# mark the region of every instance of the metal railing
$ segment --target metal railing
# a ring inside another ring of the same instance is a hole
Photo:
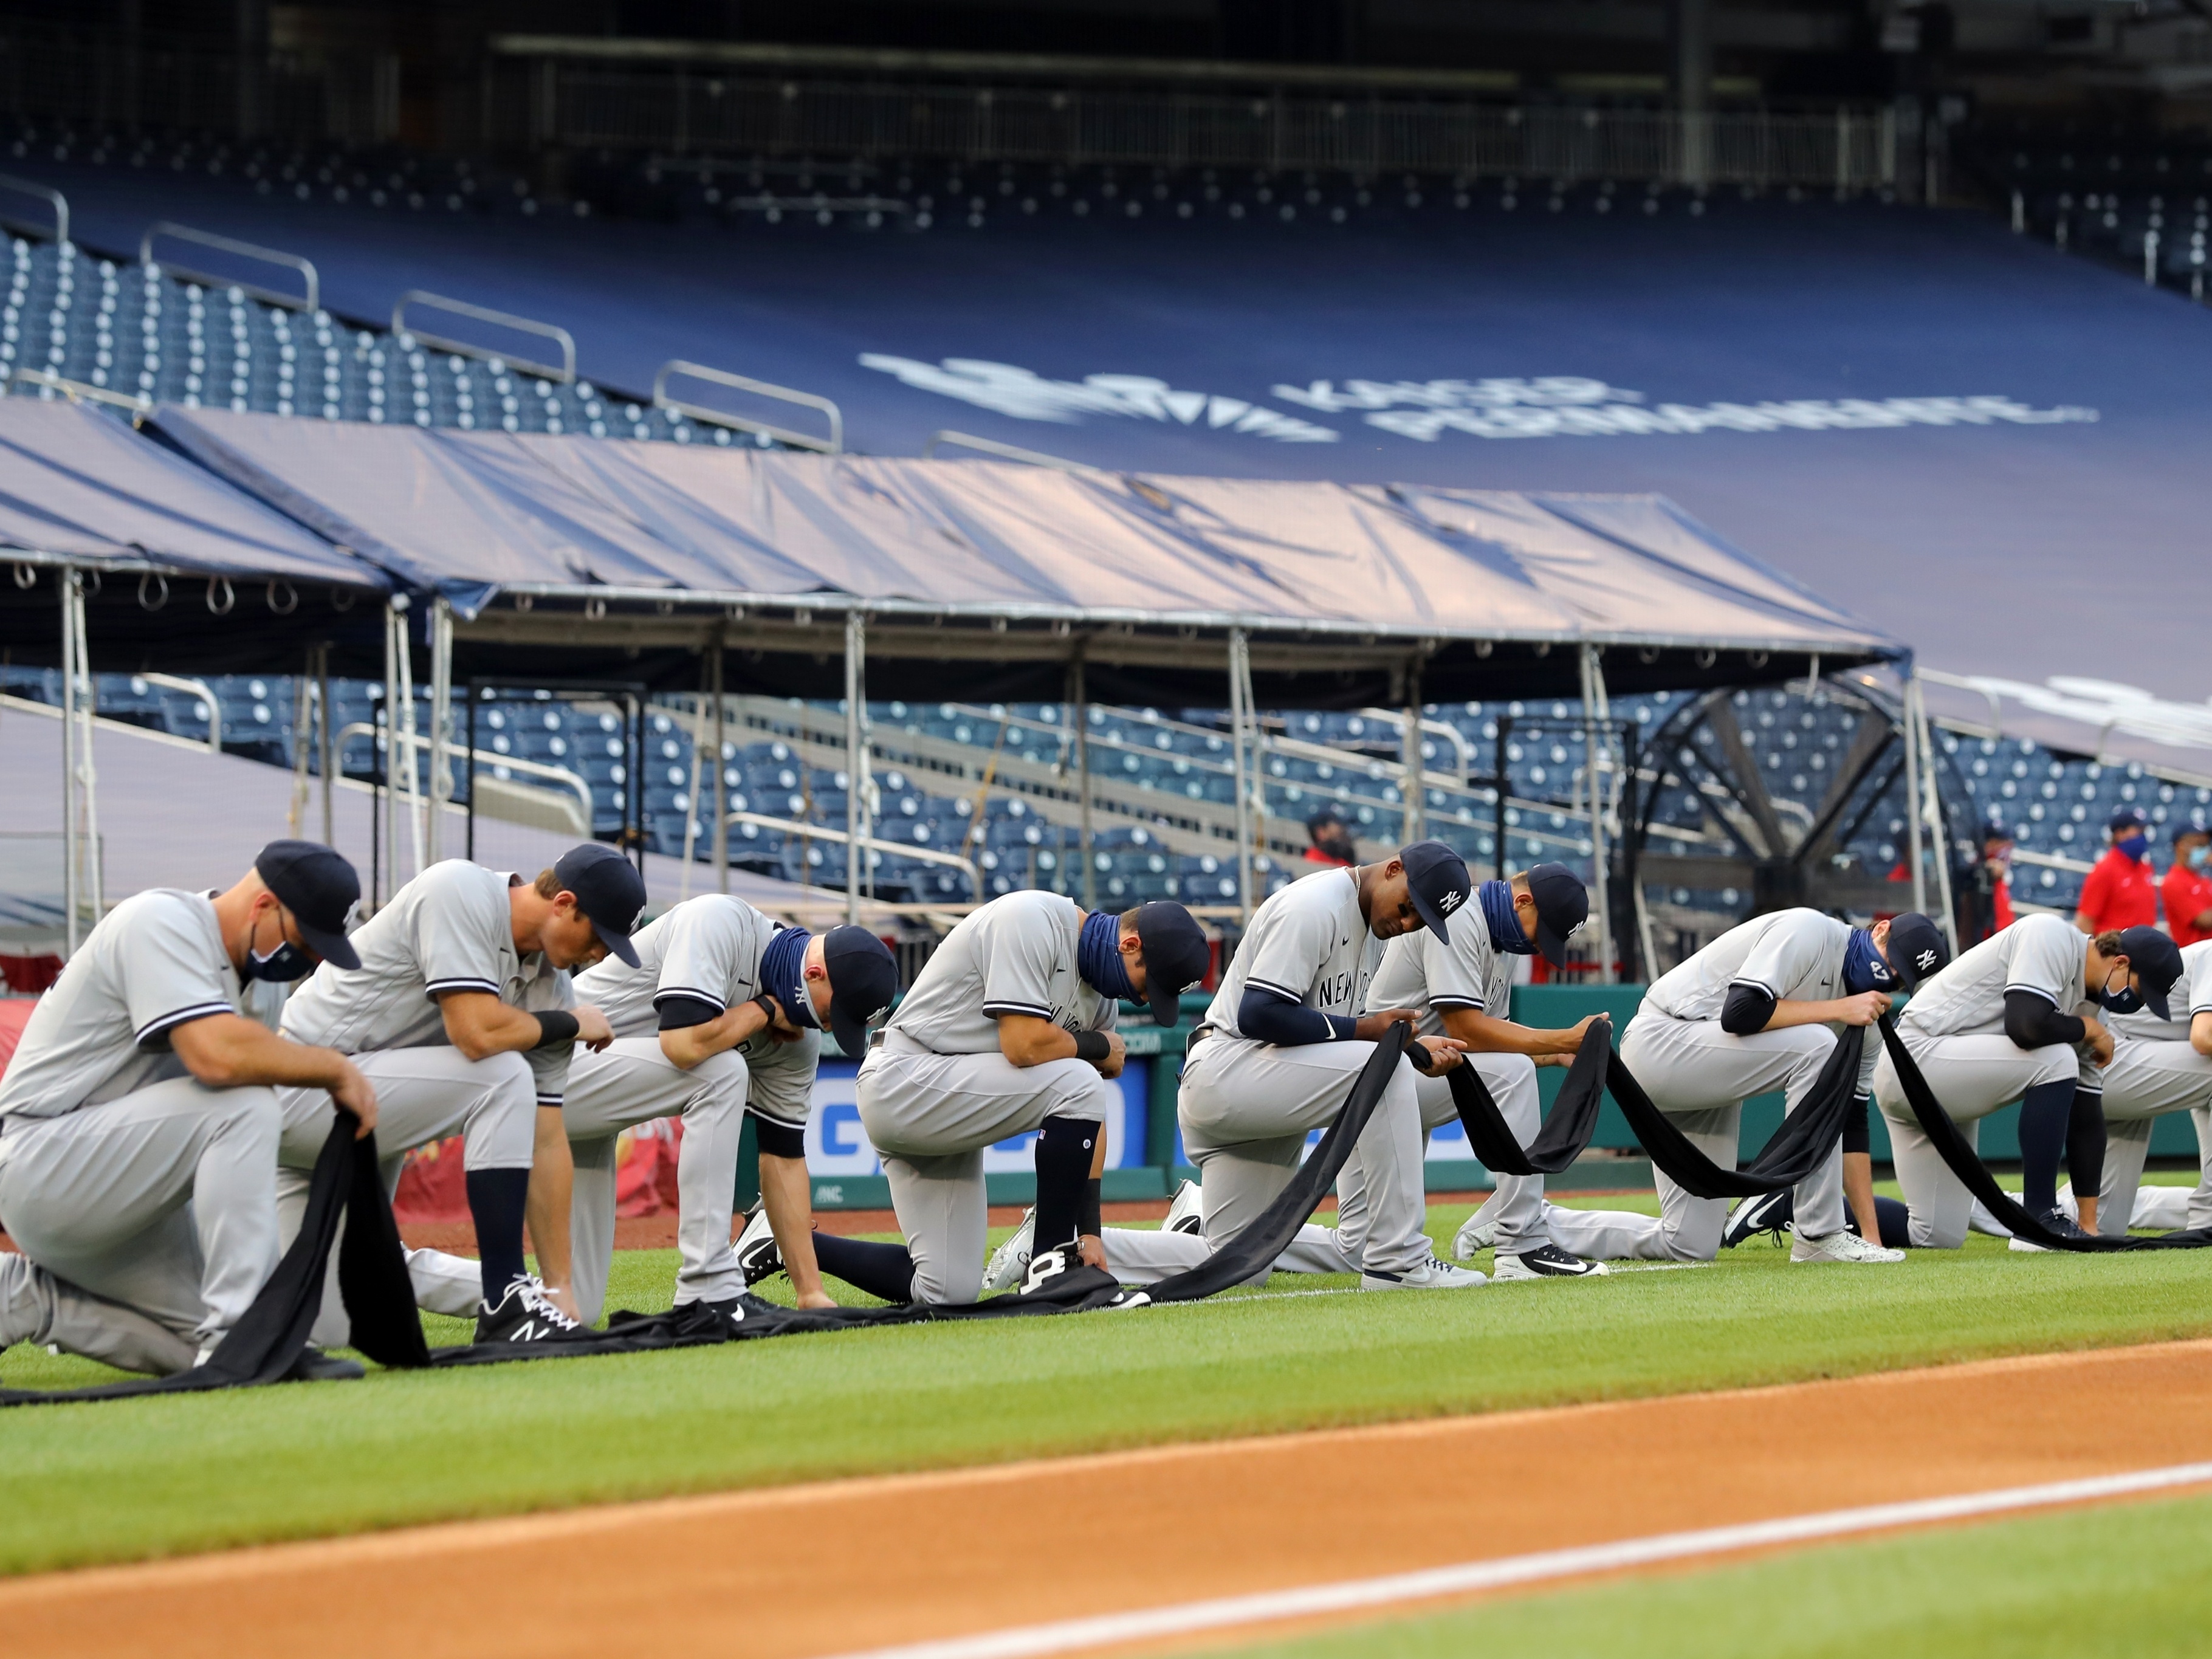
[[[675,411],[690,419],[732,429],[763,434],[787,446],[831,454],[842,454],[842,419],[839,406],[829,398],[678,358],[663,363],[655,376],[652,401],[655,408]],[[828,439],[741,416],[725,410],[675,398],[667,390],[670,380],[680,379],[700,380],[763,398],[813,409],[826,414],[830,428]]]
[[[564,329],[515,314],[422,290],[408,290],[396,301],[391,316],[393,335],[405,337],[442,350],[482,361],[496,362],[561,384],[573,384],[575,379],[576,349],[573,337]],[[515,332],[552,341],[559,349],[561,361],[557,367],[412,326],[405,319],[410,306],[443,312]]]
[[[151,266],[160,263],[164,274],[221,289],[236,287],[245,293],[273,304],[311,314],[319,310],[319,279],[315,265],[303,257],[164,220],[150,225],[142,237],[139,252],[140,264]],[[157,262],[153,252],[156,240],[165,238],[232,254],[246,260],[294,270],[302,277],[304,294],[294,295],[238,278],[173,262]]]
[[[951,429],[941,429],[934,433],[922,449],[922,459],[933,459],[941,445],[970,450],[996,458],[1079,474],[1094,474],[1102,470],[1091,465]]]
[[[220,701],[210,683],[201,678],[157,672],[143,672],[137,677],[154,685],[193,693],[201,698],[207,708],[208,733],[207,746],[210,753],[221,754],[222,744],[222,723]]]
[[[569,769],[482,748],[472,752],[465,745],[447,740],[440,745],[448,760],[472,761],[474,767],[488,769],[503,768],[530,776],[542,777],[557,782],[575,793],[580,802],[583,823],[588,827],[593,820],[594,805],[588,781]],[[392,735],[384,725],[352,721],[338,730],[332,741],[335,752],[342,758],[346,744],[357,737],[366,737],[375,745]],[[429,735],[401,730],[392,738],[398,748],[407,751],[410,763],[431,744]],[[427,803],[431,797],[425,787],[420,798]]]
[[[750,824],[781,833],[788,839],[826,842],[842,846],[854,840],[847,831],[812,823],[744,811],[726,812],[725,824]],[[945,865],[963,871],[970,879],[972,892],[980,896],[983,891],[980,869],[975,861],[962,856],[910,844],[882,840],[865,835],[857,841],[863,850],[894,854],[925,862]]]
[[[90,401],[142,414],[151,410],[154,401],[149,394],[129,395],[65,377],[51,371],[33,368],[19,368],[15,371],[10,380],[58,392],[71,401]]]
[[[70,242],[70,212],[65,197],[58,190],[29,180],[0,173],[0,191],[36,198],[46,201],[53,210],[54,222],[51,231],[9,212],[0,212],[0,226],[21,230],[27,234],[48,235],[58,246]]]

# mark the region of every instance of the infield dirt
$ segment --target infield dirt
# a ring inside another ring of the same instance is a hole
[[[423,1528],[0,1583],[0,1626],[20,1652],[216,1658],[243,1650],[465,1659],[507,1653],[601,1658],[611,1650],[744,1651],[751,1659],[795,1659],[996,1628],[1867,1504],[1984,1491],[2212,1458],[2212,1340],[2010,1359],[1810,1384],[1394,1425],[691,1498]],[[804,1423],[762,1424],[762,1432],[804,1434]]]

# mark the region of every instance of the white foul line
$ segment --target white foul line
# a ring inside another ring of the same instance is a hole
[[[2113,1475],[1837,1510],[1532,1553],[1390,1575],[1084,1618],[866,1650],[839,1659],[1025,1659],[1296,1618],[1357,1610],[1725,1553],[2155,1491],[2212,1481],[2212,1462],[2194,1462]]]

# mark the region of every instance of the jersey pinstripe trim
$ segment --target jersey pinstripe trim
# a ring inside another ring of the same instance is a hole
[[[1431,994],[1429,999],[1430,1005],[1434,1007],[1469,1009],[1480,1012],[1485,1010],[1486,1005],[1481,999],[1460,995],[1455,994]]]
[[[1009,1013],[1017,1013],[1050,1020],[1053,1017],[1053,1011],[1049,1006],[1042,1005],[1001,1000],[987,1000],[981,1006],[983,1012],[988,1016],[997,1017]]]
[[[2016,991],[2024,991],[2036,995],[2052,1004],[2055,1008],[2057,1005],[2057,998],[2046,988],[2033,984],[2008,982],[2002,988],[2002,994],[2008,995]]]
[[[150,1039],[184,1024],[217,1014],[237,1013],[236,1006],[226,1000],[203,1003],[164,1014],[142,1026],[134,1035],[134,1041],[141,1047],[145,1046]]]
[[[454,976],[426,981],[424,988],[424,995],[434,998],[439,993],[462,990],[477,990],[497,996],[501,988],[494,981],[473,976]]]
[[[1249,976],[1245,982],[1247,988],[1256,988],[1294,1003],[1303,1002],[1303,991],[1278,983]]]
[[[657,1008],[667,999],[682,998],[706,1004],[721,1012],[727,1012],[728,1004],[722,997],[702,988],[678,985],[661,986],[652,996],[653,1005]]]

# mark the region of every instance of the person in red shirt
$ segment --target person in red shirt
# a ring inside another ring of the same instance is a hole
[[[1963,866],[1957,877],[1961,930],[1960,948],[1981,942],[2010,925],[2014,916],[2009,894],[2009,866],[2014,845],[2013,837],[2000,818],[1993,813],[1985,819],[1982,831],[1982,856],[1978,861]]]
[[[2148,858],[2148,819],[2142,809],[2130,805],[2116,810],[2109,822],[2110,847],[2085,880],[2075,922],[2081,931],[2093,936],[2131,927],[2155,925],[2158,912],[2156,881]]]
[[[2168,927],[2178,946],[2185,946],[2212,938],[2212,819],[2200,810],[2176,821],[2172,830],[2174,860],[2160,889]]]
[[[1356,844],[1346,823],[1335,808],[1325,805],[1316,810],[1307,820],[1310,844],[1304,855],[1308,861],[1328,867],[1353,867],[1358,861]]]

